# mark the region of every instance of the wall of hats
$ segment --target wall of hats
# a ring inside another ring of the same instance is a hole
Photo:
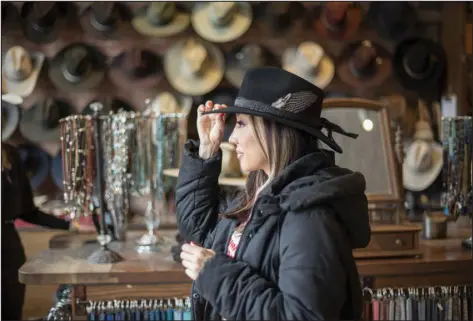
[[[389,94],[418,95],[437,100],[442,89],[447,57],[441,45],[442,3],[432,2],[411,4],[406,2],[329,2],[202,2],[108,2],[2,2],[2,97],[7,97],[14,105],[2,101],[2,140],[21,146],[22,157],[31,173],[33,187],[37,190],[61,189],[61,168],[58,119],[74,113],[87,113],[91,102],[101,99],[109,109],[120,108],[142,110],[153,104],[173,104],[178,107],[191,101],[194,107],[208,99],[228,104],[234,98],[246,69],[258,65],[281,66],[324,88],[329,95],[375,98]],[[189,121],[189,136],[195,137],[195,113],[191,113]],[[166,91],[172,95],[160,95]]]

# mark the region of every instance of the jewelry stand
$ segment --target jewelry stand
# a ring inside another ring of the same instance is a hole
[[[98,209],[100,218],[100,233],[97,238],[100,248],[93,252],[88,258],[88,262],[92,264],[107,264],[119,262],[125,260],[118,253],[110,249],[108,245],[112,240],[111,236],[107,234],[107,229],[105,215],[104,185],[103,166],[103,153],[102,155],[103,148],[101,140],[101,128],[99,118],[99,114],[103,107],[101,103],[95,103],[90,106],[94,112],[93,116],[94,134],[95,155],[96,171],[96,180],[99,205]]]
[[[452,216],[455,221],[461,216],[467,216],[471,218],[473,213],[473,203],[472,170],[473,166],[471,153],[473,148],[473,119],[469,116],[461,116],[459,117],[442,117],[442,135],[444,154],[443,183],[444,194],[442,198],[445,215]],[[461,246],[472,250],[472,237],[462,241]]]

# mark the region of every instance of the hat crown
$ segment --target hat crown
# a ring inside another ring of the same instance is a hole
[[[324,92],[313,84],[283,69],[272,67],[260,67],[250,69],[246,72],[237,98],[244,99],[248,103],[260,103],[291,112],[302,112],[310,110],[310,117],[320,117],[322,103],[324,96]],[[295,108],[293,103],[296,103],[299,107]],[[293,105],[294,108],[285,108]]]
[[[247,44],[238,52],[236,53],[236,57],[240,62],[241,65],[247,68],[250,68],[259,66],[264,65],[264,56],[263,49],[260,45],[256,44]]]
[[[377,60],[378,57],[376,49],[370,41],[362,41],[356,49],[354,53],[350,58],[349,65],[352,72],[359,77],[368,77],[376,72]]]
[[[146,14],[148,21],[151,25],[158,26],[162,26],[167,24],[171,21],[175,14],[176,8],[176,4],[172,2],[153,2],[147,6]]]
[[[89,73],[92,67],[89,54],[86,48],[81,46],[77,46],[72,48],[65,53],[64,61],[63,66],[63,71],[65,76],[69,81],[74,82],[79,80],[83,77]]]
[[[29,17],[32,22],[34,28],[43,31],[53,28],[57,18],[57,6],[55,2],[49,2],[36,2],[32,4],[32,9]]]
[[[116,10],[116,5],[112,2],[99,2],[91,4],[92,16],[92,23],[96,28],[101,29],[108,29],[114,27],[117,19],[115,14]]]
[[[19,46],[14,46],[8,50],[5,56],[4,61],[4,73],[6,78],[13,81],[21,81],[27,79],[32,72],[33,68],[32,60],[29,54],[23,47]]]
[[[214,25],[218,27],[226,26],[232,21],[236,8],[237,4],[234,2],[209,2],[210,9],[210,13],[209,17]]]
[[[423,172],[427,170],[431,167],[432,163],[432,147],[430,143],[425,141],[419,140],[415,140],[412,144],[409,149],[407,154],[406,161],[409,168],[418,172]]]
[[[327,25],[332,29],[340,29],[344,27],[346,19],[349,3],[347,2],[339,2],[335,1],[333,2],[329,2],[325,4],[323,13],[323,17]]]

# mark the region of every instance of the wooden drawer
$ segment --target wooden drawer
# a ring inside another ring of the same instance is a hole
[[[414,242],[412,233],[405,233],[396,232],[392,233],[378,233],[372,234],[371,241],[368,246],[365,250],[386,250],[390,251],[395,250],[409,250],[414,248]]]
[[[371,258],[394,257],[405,257],[418,256],[422,253],[419,249],[419,233],[421,229],[419,226],[403,225],[386,225],[384,226],[372,226],[372,231],[371,240],[367,247],[363,249],[358,249],[354,251],[355,258]]]

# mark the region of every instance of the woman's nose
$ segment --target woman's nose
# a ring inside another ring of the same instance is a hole
[[[237,145],[237,141],[235,133],[235,130],[233,130],[228,140],[228,142],[234,145]]]

